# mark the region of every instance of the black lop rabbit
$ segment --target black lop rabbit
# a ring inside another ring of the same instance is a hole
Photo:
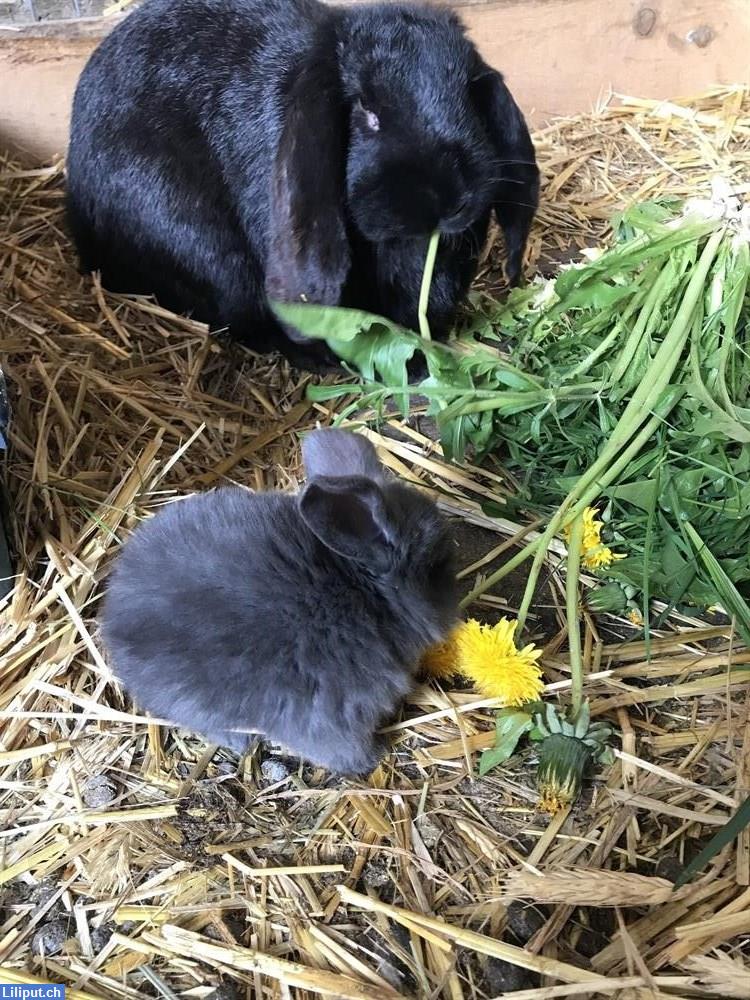
[[[298,495],[278,493],[253,494],[231,486],[170,504],[138,528],[115,561],[101,617],[102,636],[114,671],[142,708],[239,751],[246,749],[249,731],[261,733],[309,760],[344,774],[370,773],[387,747],[375,731],[394,715],[412,684],[418,663],[427,646],[444,638],[458,617],[452,540],[445,521],[427,496],[387,476],[367,439],[342,430],[313,431],[302,444],[308,482]]]
[[[484,64],[453,12],[396,3],[335,8],[313,0],[148,0],[104,40],[85,67],[75,95],[68,163],[68,213],[84,271],[100,269],[105,286],[115,291],[154,293],[165,307],[189,313],[260,351],[280,349],[304,367],[332,361],[323,346],[277,324],[267,298],[358,306],[416,329],[418,295],[429,233],[438,227],[442,234],[428,317],[436,337],[446,334],[474,276],[493,207],[508,245],[508,280],[517,281],[529,229],[538,201],[538,171],[526,123],[500,75]]]

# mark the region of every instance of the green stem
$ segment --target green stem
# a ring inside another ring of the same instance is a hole
[[[420,290],[418,309],[419,328],[421,336],[426,340],[431,340],[430,330],[427,315],[430,289],[440,234],[437,230],[430,237]]]
[[[624,377],[635,356],[643,337],[647,333],[654,316],[658,314],[663,303],[673,290],[678,277],[673,259],[670,257],[652,282],[633,327],[614,365],[611,377],[611,381],[614,387]]]
[[[690,332],[694,310],[703,295],[708,272],[726,232],[723,228],[713,233],[707,242],[699,260],[695,266],[679,307],[668,331],[655,354],[645,374],[622,413],[608,441],[599,457],[586,475],[590,478],[600,473],[602,467],[624,446],[640,425],[645,414],[651,412],[657,399],[669,383]]]
[[[737,348],[737,340],[736,331],[745,299],[748,282],[750,278],[750,245],[744,240],[735,246],[727,264],[727,281],[731,287],[728,303],[722,313],[722,341],[718,369],[718,386],[725,403],[725,407],[739,416],[739,412],[731,396],[726,382],[727,368],[732,367],[730,374],[733,389],[737,388],[734,375],[736,359],[741,358],[741,353]]]
[[[606,477],[593,482],[587,491],[573,506],[563,525],[569,524],[571,519],[592,503],[610,483],[617,479],[621,473],[639,453],[656,431],[664,422],[672,409],[686,392],[681,386],[672,386],[661,397],[653,409],[652,416],[629,445],[612,464]]]
[[[570,659],[572,710],[577,714],[583,702],[583,661],[581,645],[579,610],[579,583],[584,522],[582,513],[575,518],[570,527],[566,581],[566,611]]]
[[[444,419],[511,407],[509,413],[518,413],[544,405],[548,405],[563,401],[588,401],[595,397],[601,386],[593,384],[582,388],[576,386],[539,390],[529,390],[521,392],[510,390],[490,390],[483,393],[487,398],[480,398],[480,391],[471,389],[461,390],[463,394],[478,398],[468,402],[462,402],[460,398],[451,403],[450,412],[442,415]],[[430,398],[435,394],[432,387],[417,386],[415,393]]]
[[[567,380],[571,380],[586,374],[609,350],[612,344],[622,336],[625,325],[635,310],[634,306],[640,304],[637,299],[628,306],[628,312],[622,315],[617,321],[613,329],[604,338],[596,348],[573,368],[564,374]]]
[[[661,485],[660,481],[661,473],[661,465],[657,464],[654,476],[655,487],[653,497],[647,515],[644,549],[642,587],[644,640],[647,662],[651,661],[650,593],[650,578],[651,558],[656,512]],[[663,452],[661,458],[663,461]]]

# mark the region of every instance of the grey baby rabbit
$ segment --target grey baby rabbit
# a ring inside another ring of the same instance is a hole
[[[376,731],[391,718],[412,686],[417,665],[426,647],[446,637],[458,616],[453,544],[446,522],[431,499],[388,476],[368,439],[339,429],[313,430],[302,443],[308,481],[299,494],[253,494],[232,486],[170,504],[140,526],[124,546],[111,574],[101,617],[102,634],[114,672],[142,708],[240,752],[248,746],[248,731],[260,733],[307,759],[342,774],[369,774],[385,752],[386,744]]]

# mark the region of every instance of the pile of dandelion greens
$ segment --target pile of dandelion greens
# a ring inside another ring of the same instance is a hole
[[[469,320],[449,344],[437,343],[377,316],[355,310],[300,304],[275,306],[283,317],[311,337],[320,338],[360,376],[358,383],[310,387],[309,394],[316,400],[355,396],[339,419],[369,410],[383,415],[389,403],[408,416],[412,396],[426,397],[438,425],[445,457],[461,460],[470,448],[478,461],[492,452],[521,485],[515,506],[548,521],[543,537],[528,544],[467,599],[467,604],[517,566],[533,557],[532,572],[519,617],[521,632],[550,541],[593,505],[621,559],[604,546],[601,560],[584,558],[584,566],[621,585],[607,590],[599,610],[622,611],[638,597],[647,630],[649,600],[658,598],[672,608],[722,606],[750,644],[750,349],[748,286],[750,267],[750,217],[730,195],[722,193],[705,201],[638,204],[613,221],[613,244],[605,251],[588,251],[585,261],[563,268],[558,276],[512,292],[503,304],[481,295]],[[407,362],[421,353],[429,375],[417,384],[408,384]],[[507,507],[489,504],[487,512],[507,516]]]
[[[750,258],[750,214],[719,179],[707,200],[638,203],[613,220],[611,246],[584,252],[584,259],[509,295],[505,302],[475,295],[471,315],[447,345],[430,340],[425,308],[437,238],[431,240],[420,305],[420,335],[364,311],[299,304],[274,306],[283,318],[311,337],[322,339],[359,377],[356,383],[314,386],[308,392],[316,401],[353,396],[339,419],[367,412],[409,415],[412,397],[426,398],[437,424],[445,457],[460,461],[470,449],[476,462],[492,453],[520,484],[514,507],[488,503],[486,513],[504,516],[522,510],[545,521],[546,528],[466,597],[466,606],[521,564],[532,560],[516,631],[521,636],[551,540],[563,536],[567,542],[566,606],[573,685],[570,710],[558,714],[539,704],[510,707],[497,715],[497,745],[483,758],[482,771],[508,758],[524,733],[557,747],[558,754],[541,753],[548,800],[563,805],[576,797],[584,767],[605,757],[607,731],[591,724],[583,698],[579,611],[581,570],[599,577],[600,587],[585,597],[592,610],[625,613],[642,625],[648,643],[652,603],[656,598],[670,609],[721,607],[750,645]],[[421,354],[428,376],[417,384],[409,384],[407,364]]]

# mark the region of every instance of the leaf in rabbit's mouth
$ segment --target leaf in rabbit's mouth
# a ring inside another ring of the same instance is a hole
[[[308,302],[288,303],[273,300],[270,305],[276,316],[283,322],[293,327],[307,337],[326,340],[334,351],[333,343],[353,341],[359,334],[367,333],[378,327],[377,332],[388,332],[392,334],[414,336],[414,332],[382,316],[354,308],[313,304]],[[430,291],[440,233],[436,231],[430,236],[420,289],[418,308],[418,318],[421,337],[429,343],[431,339],[427,315]]]
[[[271,306],[274,313],[281,321],[296,328],[300,333],[311,338],[340,342],[351,342],[360,334],[369,332],[376,326],[397,334],[410,333],[407,329],[381,316],[357,309],[347,307],[320,305],[306,302],[292,303],[272,301]]]
[[[387,384],[396,387],[405,387],[408,382],[406,366],[422,343],[417,335],[385,318],[356,309],[308,304],[292,304],[272,303],[273,309],[280,318],[306,336],[324,340],[330,349],[347,365],[356,368],[365,380],[372,381],[379,377]]]

